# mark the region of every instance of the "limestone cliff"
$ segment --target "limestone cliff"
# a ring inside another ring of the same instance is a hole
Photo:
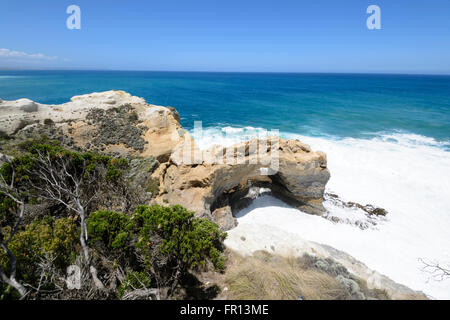
[[[15,101],[0,101],[0,121],[1,129],[5,134],[24,137],[43,134],[60,139],[69,147],[120,155],[126,155],[136,157],[152,156],[159,159],[167,160],[173,148],[181,141],[183,132],[178,121],[179,117],[174,109],[147,104],[144,99],[132,96],[122,91],[109,91],[100,93],[95,93],[73,97],[70,102],[59,105],[48,105],[37,103],[27,99],[22,99]]]

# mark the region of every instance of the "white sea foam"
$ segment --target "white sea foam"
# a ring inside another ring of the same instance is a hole
[[[220,128],[216,127],[204,128],[200,131],[191,131],[191,133],[199,147],[203,150],[215,145],[229,146],[239,142],[242,142],[255,137],[266,137],[271,133],[263,128],[245,127],[240,128],[227,126]]]
[[[339,139],[300,136],[295,134],[281,133],[282,138],[296,138],[311,145],[314,150],[320,150],[327,153],[331,177],[326,190],[335,193],[345,200],[379,206],[388,210],[387,220],[379,224],[376,229],[363,230],[350,225],[333,223],[320,217],[304,214],[296,210],[280,204],[278,200],[265,196],[255,201],[239,219],[240,225],[229,233],[231,238],[236,230],[250,226],[260,225],[263,230],[271,230],[293,234],[311,241],[327,244],[344,251],[365,263],[368,267],[376,270],[403,284],[417,290],[421,290],[435,298],[450,298],[450,280],[437,282],[429,279],[429,275],[422,271],[422,264],[419,259],[432,260],[450,264],[450,155],[448,142],[439,142],[431,138],[413,134],[397,133],[382,133],[370,139],[357,139],[353,138]],[[261,128],[242,128],[230,129],[210,128],[204,130],[202,137],[195,137],[201,148],[205,148],[213,144],[229,145],[246,139],[253,135],[264,134]],[[345,212],[329,203],[324,204],[335,215],[351,215],[351,212]],[[259,243],[262,249],[268,243]]]

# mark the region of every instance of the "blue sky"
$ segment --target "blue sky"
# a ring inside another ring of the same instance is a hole
[[[427,73],[450,74],[450,0],[308,0],[269,0],[176,0],[28,0],[1,0],[0,5],[0,68],[52,68],[75,69],[207,71],[302,72],[350,72]],[[381,7],[382,30],[368,30],[366,26],[367,8],[371,3]],[[66,8],[73,3],[81,8],[81,30],[67,30],[66,25]]]

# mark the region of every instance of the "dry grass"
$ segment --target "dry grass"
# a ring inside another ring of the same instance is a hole
[[[306,300],[351,300],[368,299],[389,300],[393,298],[384,290],[380,289],[368,288],[366,281],[351,274],[341,265],[332,260],[321,259],[322,265],[325,260],[330,268],[320,268],[317,263],[318,258],[308,255],[300,257],[285,257],[264,251],[255,252],[252,256],[243,256],[227,248],[226,252],[227,260],[225,272],[219,273],[210,271],[197,273],[195,276],[201,284],[200,288],[203,295],[199,296],[191,296],[195,299],[246,300],[297,300],[301,299]],[[399,291],[394,298],[404,300],[428,299],[421,293],[402,294]],[[342,283],[342,276],[345,279]]]
[[[278,256],[274,256],[266,252],[259,252],[250,257],[244,257],[232,252],[228,253],[228,266],[224,276],[224,284],[230,289],[224,293],[227,297],[221,297],[227,299],[239,299],[246,300],[250,299],[263,300],[297,300],[300,298],[310,300],[328,300],[345,299],[349,298],[346,290],[331,276],[319,270],[310,267],[304,259],[300,258],[286,258]]]

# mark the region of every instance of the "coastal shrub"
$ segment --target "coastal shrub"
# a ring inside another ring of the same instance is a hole
[[[61,142],[57,140],[55,140],[49,139],[46,135],[42,135],[38,138],[31,139],[27,139],[23,141],[18,144],[19,150],[25,153],[29,152],[30,149],[33,145],[42,144],[53,146],[59,146]]]
[[[22,156],[14,158],[11,162],[7,162],[2,165],[0,169],[0,173],[7,183],[10,184],[13,177],[12,173],[14,170],[15,176],[14,174],[15,184],[22,185],[26,184],[29,177],[29,173],[33,168],[35,163],[35,159],[29,155],[22,155]]]
[[[119,287],[118,292],[119,297],[129,291],[149,286],[153,278],[160,287],[175,289],[180,279],[188,274],[190,270],[198,270],[211,265],[217,270],[223,270],[225,263],[225,259],[223,255],[223,241],[227,235],[214,223],[205,219],[194,218],[194,213],[178,205],[169,207],[154,205],[151,206],[139,206],[134,212],[132,216],[118,212],[101,210],[91,213],[87,221],[88,232],[92,245],[105,255],[110,261],[114,260],[114,265],[120,266],[120,270],[128,270],[126,278]]]
[[[107,171],[106,178],[109,180],[117,181],[123,174],[123,169],[127,168],[129,163],[128,164],[128,160],[121,158],[118,159],[114,158],[109,158],[108,160],[107,167]]]
[[[37,282],[40,275],[37,271],[37,264],[43,259],[52,258],[54,267],[63,270],[69,265],[75,257],[75,248],[79,237],[79,233],[76,224],[72,219],[68,218],[53,219],[52,217],[46,216],[44,218],[35,220],[20,231],[14,236],[9,244],[9,248],[17,260],[17,277],[25,282],[33,285]],[[8,273],[10,272],[9,256],[2,250],[0,253],[0,264],[4,270]],[[11,230],[10,227],[3,227],[3,237],[8,238]]]
[[[223,248],[223,242],[227,235],[224,231],[223,233],[214,222],[202,218],[198,218],[193,220],[193,228],[192,239],[193,243],[196,243],[196,250],[194,250],[194,257],[200,266],[204,266],[204,259],[201,257],[208,257],[217,270],[223,270],[225,266],[225,258],[222,254]]]
[[[12,138],[5,132],[1,130],[0,131],[0,140],[8,140]]]
[[[101,241],[107,248],[116,249],[125,249],[127,245],[127,242],[131,237],[133,233],[131,219],[126,214],[109,211],[104,211],[100,210],[90,214],[87,220],[88,233],[92,240],[93,241]]]
[[[48,118],[44,120],[44,124],[48,126],[53,125],[54,125],[54,121],[51,119]]]
[[[0,226],[4,226],[8,224],[8,222],[12,219],[14,211],[17,209],[17,203],[13,201],[10,197],[4,196],[0,191]],[[1,232],[0,233],[0,237],[2,237]]]
[[[133,219],[135,226],[139,231],[138,240],[136,247],[140,249],[145,253],[147,249],[153,245],[152,241],[156,240],[152,236],[156,235],[159,240],[154,242],[158,245],[157,254],[163,255],[167,261],[168,266],[172,264],[178,266],[183,273],[188,269],[195,269],[206,266],[208,261],[212,262],[215,268],[219,269],[223,268],[224,262],[224,258],[221,253],[223,240],[226,238],[226,233],[220,231],[217,225],[212,222],[202,219],[194,218],[194,213],[178,205],[165,207],[165,206],[154,205],[152,206],[140,206],[134,211]]]
[[[41,139],[33,140],[26,140],[20,144],[20,148],[27,151],[14,159],[10,165],[14,166],[16,173],[16,179],[19,183],[22,179],[28,180],[30,174],[34,175],[35,185],[41,178],[38,172],[34,172],[39,155],[43,155],[51,160],[62,159],[66,161],[66,167],[71,175],[78,176],[83,173],[87,176],[88,174],[99,173],[99,169],[104,168],[106,169],[105,179],[115,182],[122,176],[124,169],[128,167],[128,160],[120,158],[112,158],[108,156],[89,152],[77,152],[68,150],[60,147],[58,142],[52,141],[42,137]],[[1,170],[8,170],[7,167]]]

